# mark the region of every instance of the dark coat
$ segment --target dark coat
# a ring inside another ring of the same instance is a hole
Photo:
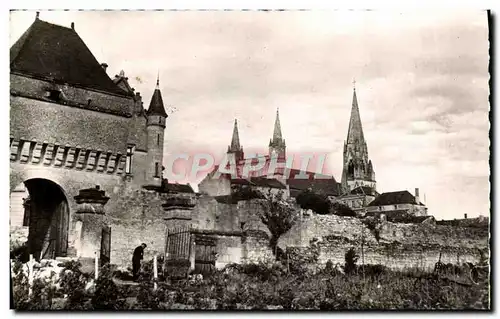
[[[142,246],[138,246],[134,251],[133,256],[133,261],[137,262],[143,259],[143,255],[144,249]]]

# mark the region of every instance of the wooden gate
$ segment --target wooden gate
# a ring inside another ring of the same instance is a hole
[[[179,227],[181,228],[167,229],[165,259],[164,268],[165,274],[172,278],[184,278],[187,276],[190,266],[190,261],[191,233],[189,227]]]
[[[111,227],[107,226],[104,226],[102,230],[101,246],[100,257],[100,262],[101,266],[105,266],[104,265],[109,263],[110,262],[111,242]]]
[[[195,268],[193,272],[195,274],[202,274],[206,276],[213,272],[215,270],[216,252],[216,238],[212,236],[197,234],[195,236]]]

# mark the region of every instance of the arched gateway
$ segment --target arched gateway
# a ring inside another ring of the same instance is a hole
[[[37,259],[53,259],[60,256],[66,256],[68,247],[69,211],[68,201],[64,192],[60,186],[51,180],[40,178],[34,178],[23,181],[29,195],[20,201],[21,197],[11,194],[11,224],[15,219],[19,224],[22,220],[22,225],[13,225],[28,228],[28,240],[27,245],[29,252]],[[16,212],[21,212],[24,216],[12,216]],[[18,209],[22,205],[25,209]]]

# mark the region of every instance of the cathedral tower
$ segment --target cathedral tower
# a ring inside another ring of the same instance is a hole
[[[359,186],[367,186],[376,189],[375,175],[371,161],[368,156],[368,151],[366,142],[364,137],[356,93],[356,89],[354,87],[351,114],[348,131],[347,139],[344,143],[343,158],[342,187],[344,192],[347,192]]]
[[[146,172],[146,177],[145,179],[148,186],[161,186],[162,180],[162,171],[164,131],[166,126],[166,118],[169,116],[166,114],[159,85],[159,79],[158,77],[156,87],[151,100],[150,105],[147,111],[147,141],[148,163],[147,161],[148,168]]]
[[[285,141],[282,137],[282,135],[279,117],[279,109],[278,109],[276,114],[276,118],[274,128],[273,136],[269,144],[269,155],[272,157],[276,156],[281,160],[285,160],[286,158],[286,146]]]
[[[230,146],[228,146],[228,149],[227,154],[231,153],[235,155],[235,158],[236,162],[240,162],[239,161],[244,159],[244,157],[243,148],[240,146],[239,135],[237,124],[237,120],[235,119],[232,138]]]

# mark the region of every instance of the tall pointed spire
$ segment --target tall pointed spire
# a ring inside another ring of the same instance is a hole
[[[240,147],[239,134],[237,124],[237,119],[235,119],[234,124],[233,133],[230,148],[231,151],[238,151],[242,148]]]
[[[273,134],[273,136],[269,144],[269,154],[272,156],[278,156],[279,159],[284,159],[286,156],[286,148],[285,141],[282,137],[281,127],[279,117],[279,107],[276,112],[276,116]]]
[[[273,141],[280,141],[282,138],[281,128],[280,124],[279,115],[279,107],[276,112],[276,116],[274,128],[273,137]]]
[[[355,86],[353,88],[353,96],[351,112],[347,137],[347,141],[344,142],[343,160],[342,187],[346,192],[360,186],[367,186],[376,189],[375,174],[372,163],[368,156],[368,150],[363,131],[360,115]],[[355,85],[356,81],[353,81],[353,85]]]
[[[237,119],[235,119],[234,123],[233,132],[232,136],[231,143],[228,147],[228,149],[227,153],[233,153],[237,162],[244,159],[244,156],[243,149],[240,144],[239,135],[237,124]]]
[[[347,139],[347,143],[354,143],[357,141],[364,143],[364,137],[360,115],[357,99],[355,86],[353,92],[353,98],[350,118]]]

